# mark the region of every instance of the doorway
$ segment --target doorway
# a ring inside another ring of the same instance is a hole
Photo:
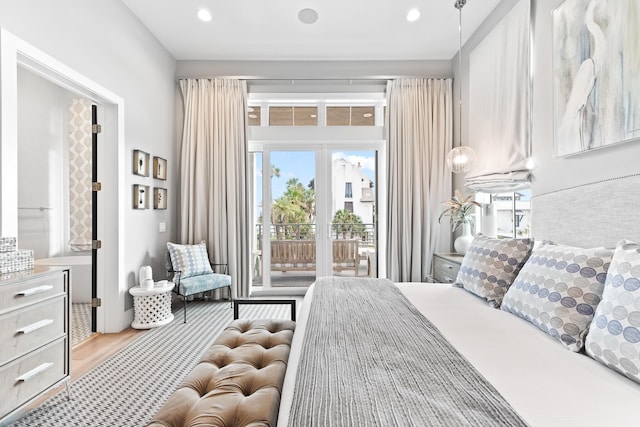
[[[19,66],[17,75],[18,89],[18,150],[17,154],[18,218],[18,243],[21,248],[34,250],[35,265],[68,267],[71,273],[71,340],[73,346],[89,338],[96,330],[96,309],[91,304],[97,293],[96,281],[97,255],[92,243],[97,237],[97,194],[92,187],[92,182],[97,181],[97,136],[93,126],[97,120],[97,106],[89,100]]]
[[[124,213],[129,205],[124,203],[120,196],[126,192],[125,173],[124,123],[124,99],[5,30],[0,28],[0,50],[2,57],[0,64],[0,92],[3,107],[0,111],[0,120],[2,127],[0,146],[0,206],[0,230],[4,236],[18,236],[18,230],[18,142],[18,91],[17,74],[19,68],[23,68],[77,95],[91,100],[99,106],[98,117],[103,127],[97,153],[99,161],[100,180],[103,189],[97,195],[99,202],[97,232],[100,237],[109,239],[101,249],[95,267],[99,273],[96,281],[97,309],[96,329],[99,333],[120,331],[129,323],[126,314],[122,312],[123,295],[127,287],[122,279],[126,275],[124,265],[125,243],[125,232]],[[100,300],[106,301],[101,306]]]
[[[377,186],[379,144],[361,144],[351,147],[342,143],[314,145],[297,143],[287,146],[280,144],[261,144],[260,149],[250,153],[250,160],[253,170],[254,219],[253,258],[253,285],[263,291],[277,289],[281,291],[304,290],[320,276],[377,277],[378,241]]]

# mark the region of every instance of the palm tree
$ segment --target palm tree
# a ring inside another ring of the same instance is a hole
[[[333,225],[336,232],[342,232],[343,238],[347,238],[346,237],[347,232],[350,232],[352,236],[360,234],[361,238],[364,236],[365,228],[360,217],[346,209],[336,211],[333,220]]]

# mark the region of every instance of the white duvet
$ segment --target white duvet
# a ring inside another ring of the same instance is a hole
[[[459,288],[455,288],[448,284],[398,283],[398,287],[410,300],[502,395],[530,426],[616,426],[640,426],[640,385],[607,368],[585,355],[573,353],[534,326],[512,314],[488,306],[480,299]],[[300,349],[313,293],[312,285],[301,305],[284,384],[278,422],[278,426],[287,426],[291,406]]]

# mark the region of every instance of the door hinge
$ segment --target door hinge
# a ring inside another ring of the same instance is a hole
[[[91,307],[94,308],[101,307],[101,299],[99,298],[92,298],[91,303]]]
[[[97,192],[102,190],[102,184],[99,182],[93,182],[92,185],[92,191]]]
[[[97,134],[101,133],[101,125],[99,124],[92,124],[92,132],[93,134]]]
[[[102,241],[100,240],[92,240],[92,249],[100,249],[102,246]]]

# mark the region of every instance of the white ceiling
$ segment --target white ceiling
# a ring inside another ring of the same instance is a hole
[[[458,50],[458,11],[454,6],[455,0],[174,0],[121,0],[156,37],[177,60],[425,60],[450,60]],[[463,44],[501,0],[469,0],[462,10],[463,28]],[[305,8],[311,8],[317,11],[319,17],[315,24],[303,24],[298,19],[298,12]],[[208,23],[202,22],[195,16],[199,7],[211,10],[214,19]],[[422,11],[419,21],[411,23],[405,19],[407,11],[415,7]]]

